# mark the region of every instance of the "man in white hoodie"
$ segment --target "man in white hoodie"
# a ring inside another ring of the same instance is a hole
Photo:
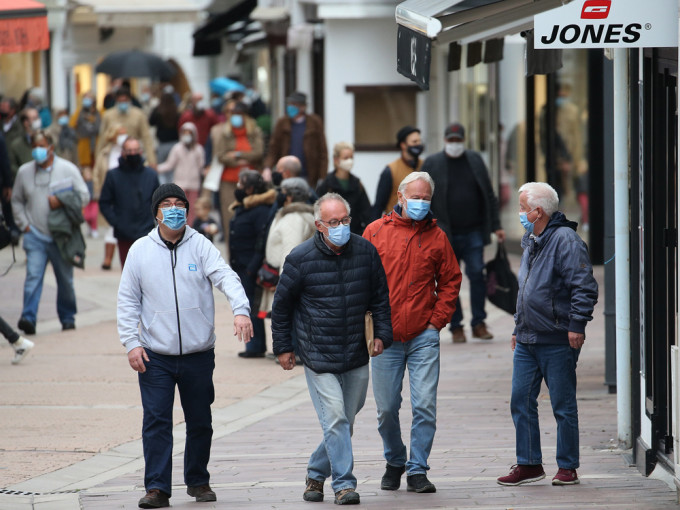
[[[247,343],[253,335],[249,303],[238,276],[225,262],[213,244],[186,224],[186,215],[189,203],[183,190],[174,183],[159,186],[152,196],[152,212],[159,226],[132,244],[122,275],[118,295],[118,329],[121,342],[126,348],[130,365],[138,374],[144,412],[142,437],[145,462],[145,486],[147,493],[139,502],[139,508],[168,507],[171,494],[173,404],[176,385],[179,391],[186,424],[184,479],[188,494],[200,502],[216,501],[216,496],[209,484],[208,464],[212,437],[211,412],[210,407],[214,399],[213,375],[215,342],[213,285],[223,292],[229,300],[234,316],[234,336]]]

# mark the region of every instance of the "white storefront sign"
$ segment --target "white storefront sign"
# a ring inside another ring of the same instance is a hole
[[[536,49],[559,48],[624,48],[647,47],[674,47],[678,45],[678,0],[575,0],[570,3],[535,16],[534,21],[534,43]]]

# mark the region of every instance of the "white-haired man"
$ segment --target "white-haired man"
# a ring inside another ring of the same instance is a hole
[[[598,296],[598,285],[594,278],[586,244],[576,233],[576,223],[568,220],[558,209],[559,200],[556,192],[549,184],[532,182],[523,185],[519,190],[519,218],[526,231],[521,243],[523,251],[519,275],[519,288],[515,318],[516,326],[511,339],[511,347],[514,351],[511,405],[511,412],[516,431],[516,450],[517,462],[508,475],[498,478],[497,482],[502,485],[519,485],[540,480],[545,477],[542,461],[537,399],[543,379],[549,389],[550,400],[557,423],[557,449],[556,456],[558,471],[552,480],[552,485],[571,485],[580,483],[576,471],[579,466],[579,437],[576,392],[576,367],[579,354],[585,340],[585,328],[592,315]]]

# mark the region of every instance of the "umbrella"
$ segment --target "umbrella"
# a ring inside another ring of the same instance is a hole
[[[236,91],[244,92],[246,90],[245,86],[237,81],[224,77],[219,77],[210,81],[210,87],[212,92],[221,96],[227,92]]]
[[[108,55],[96,66],[96,72],[108,74],[114,77],[146,77],[155,78],[161,80],[167,80],[176,74],[176,70],[169,64],[157,55],[136,50],[115,52]]]

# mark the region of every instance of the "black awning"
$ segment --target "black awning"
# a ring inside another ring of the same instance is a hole
[[[234,23],[247,20],[250,14],[257,6],[257,0],[245,0],[224,12],[211,17],[205,24],[193,33],[193,37],[196,41],[219,37],[223,31],[229,26]]]

